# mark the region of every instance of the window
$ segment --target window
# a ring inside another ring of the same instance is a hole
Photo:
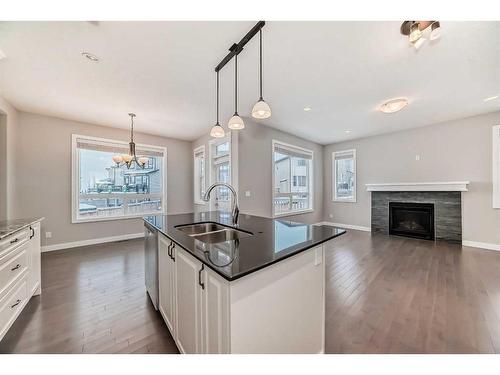
[[[309,212],[313,210],[313,197],[312,174],[313,168],[313,151],[290,145],[273,140],[273,212],[274,216],[281,216],[304,212]]]
[[[216,139],[210,141],[210,180],[212,184],[216,182],[223,182],[231,184],[231,134],[229,132],[224,138]],[[224,187],[216,187],[211,194],[212,209],[223,211],[231,211],[231,198],[229,190]]]
[[[347,151],[332,152],[333,176],[333,201],[352,202],[356,202],[356,150],[345,150]]]
[[[161,147],[141,145],[137,144],[137,156],[148,156],[148,162],[143,170],[134,163],[128,170],[125,166],[117,166],[112,159],[112,155],[128,153],[128,144],[124,142],[77,135],[72,135],[72,223],[139,217],[148,214],[165,213],[165,181],[166,149]]]
[[[205,193],[206,188],[205,165],[205,146],[201,146],[194,150],[194,203],[197,204],[206,204],[202,199]]]
[[[500,208],[500,125],[498,125],[493,127],[493,188],[493,208]]]

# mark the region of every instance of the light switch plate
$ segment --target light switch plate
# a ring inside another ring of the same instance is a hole
[[[251,197],[251,191],[247,190],[246,192],[245,190],[245,197]]]
[[[45,231],[45,238],[51,238],[52,237],[52,233],[47,231],[46,233]]]

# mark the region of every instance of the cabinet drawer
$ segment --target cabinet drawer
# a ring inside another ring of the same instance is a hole
[[[19,231],[1,240],[0,241],[0,265],[2,262],[2,258],[6,255],[12,250],[29,239],[31,232],[30,228],[26,228]]]
[[[5,297],[0,300],[0,340],[17,317],[20,311],[24,306],[28,297],[27,284],[26,278],[23,278]]]
[[[0,262],[0,299],[8,289],[10,287],[14,284],[16,280],[20,278],[23,273],[27,270],[29,262],[28,255],[28,243],[24,243],[11,253],[8,256],[4,257],[5,261]]]

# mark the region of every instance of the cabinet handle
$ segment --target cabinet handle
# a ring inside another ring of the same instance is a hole
[[[31,236],[30,234],[30,239],[32,239],[35,235],[35,231],[30,225],[30,229],[32,232]]]
[[[172,258],[171,253],[172,241],[171,241],[168,247],[167,253],[170,258]]]
[[[10,241],[10,244],[13,244],[19,241],[19,238],[15,238],[15,239]]]
[[[201,276],[202,272],[204,269],[204,264],[202,264],[202,266],[199,271],[199,284],[204,291],[205,285],[202,281],[202,277]]]
[[[175,262],[175,255],[174,257],[173,251],[175,248],[175,244],[174,242],[171,250],[171,257],[174,262]]]
[[[20,268],[22,266],[19,264],[18,263],[15,267],[11,268],[11,271],[14,271]]]
[[[19,300],[18,298],[17,300],[12,306],[11,304],[11,308],[13,308],[20,304],[21,302],[20,298]]]

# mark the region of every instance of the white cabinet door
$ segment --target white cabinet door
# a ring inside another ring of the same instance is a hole
[[[177,318],[176,337],[177,346],[182,353],[202,353],[202,337],[201,294],[202,290],[199,282],[200,272],[202,265],[201,263],[183,250],[177,247],[175,259],[176,265],[176,285],[177,293],[176,314]]]
[[[175,310],[175,288],[174,284],[175,280],[175,264],[172,258],[170,257],[171,241],[160,235],[158,244],[159,250],[158,260],[159,264],[159,309],[173,337],[175,337],[175,318],[174,314]]]
[[[207,267],[205,267],[203,278],[204,287],[203,292],[203,309],[202,313],[203,325],[203,352],[213,354],[229,353],[230,348],[229,343],[229,283]]]
[[[40,226],[40,222],[33,224],[30,228],[29,251],[29,260],[28,283],[28,292],[30,295],[39,295],[41,292],[41,261]]]

